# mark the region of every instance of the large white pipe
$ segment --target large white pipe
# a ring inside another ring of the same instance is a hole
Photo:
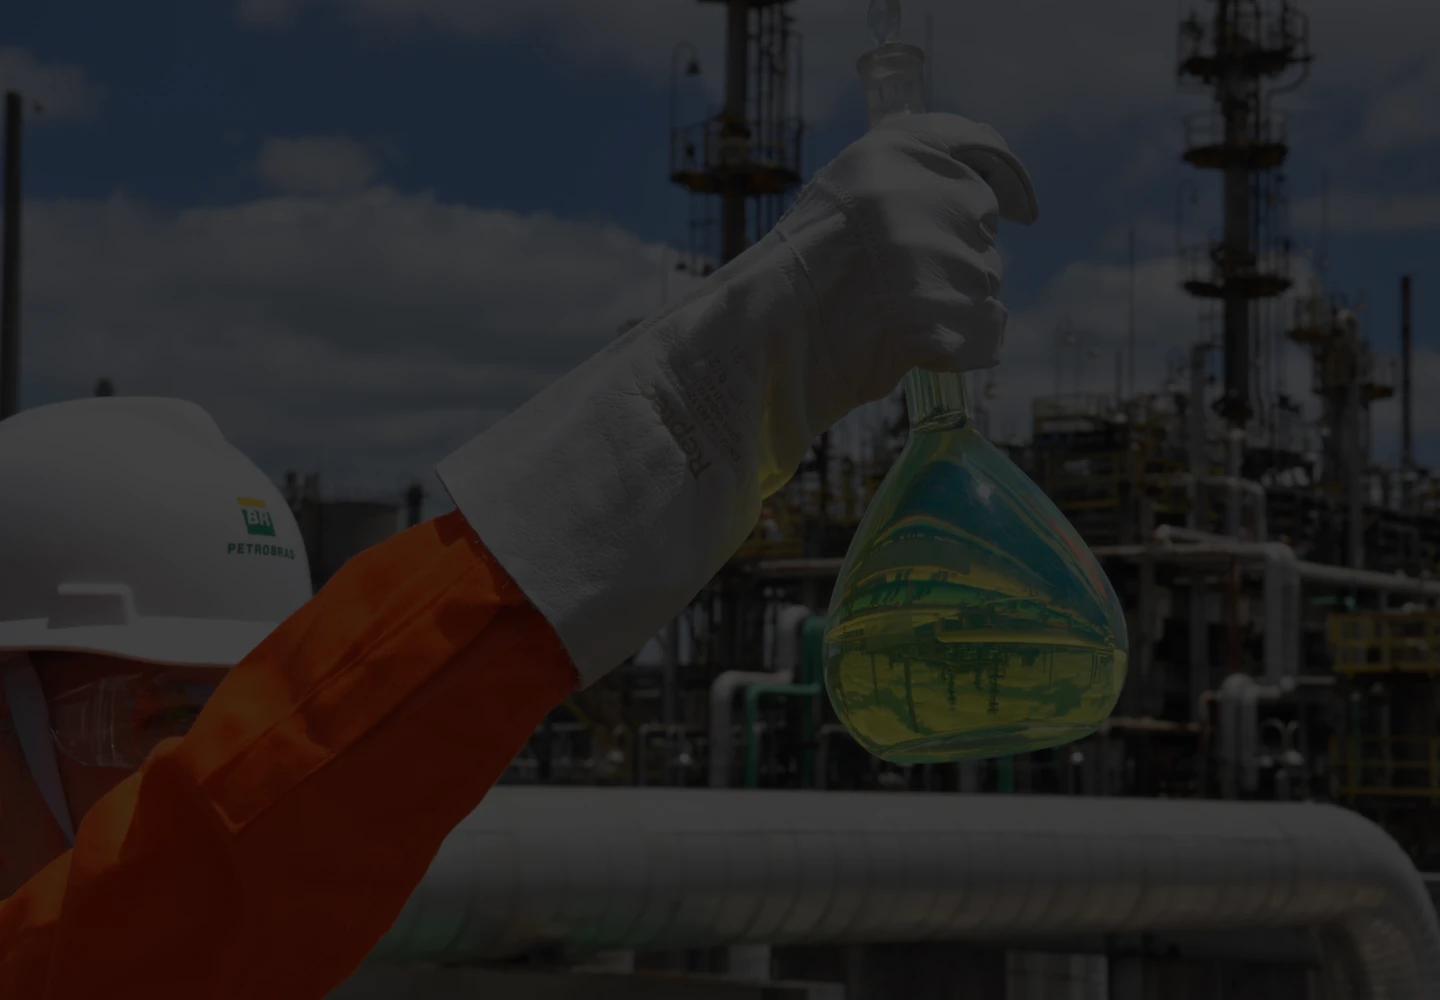
[[[1336,567],[1298,560],[1292,547],[1278,543],[1242,543],[1195,531],[1164,526],[1154,532],[1161,552],[1180,558],[1215,556],[1261,560],[1265,563],[1263,587],[1265,642],[1264,664],[1265,680],[1272,685],[1296,676],[1299,672],[1301,627],[1301,582],[1397,593],[1440,600],[1440,582],[1342,567]],[[1154,558],[1156,548],[1150,547],[1144,550]]]
[[[1291,547],[1277,543],[1244,543],[1199,532],[1163,526],[1153,533],[1159,545],[1148,547],[1145,551],[1152,559],[1159,555],[1196,556],[1214,555],[1257,560],[1264,562],[1263,607],[1265,640],[1263,658],[1265,679],[1272,685],[1295,676],[1299,669],[1299,636],[1301,625],[1300,563]]]
[[[775,670],[767,672],[745,671],[726,671],[717,676],[710,687],[709,738],[709,784],[713,787],[724,787],[728,784],[733,737],[731,716],[735,695],[744,688],[758,684],[786,684],[792,681],[803,657],[801,626],[814,612],[806,605],[794,604],[782,607],[776,614],[775,629]]]
[[[1260,740],[1259,706],[1293,697],[1303,688],[1333,687],[1337,679],[1333,676],[1300,676],[1283,678],[1276,685],[1262,685],[1249,675],[1236,673],[1230,675],[1217,691],[1204,692],[1200,698],[1198,713],[1202,719],[1208,717],[1208,706],[1212,701],[1218,705],[1217,750],[1222,769],[1222,797],[1233,798],[1240,789],[1253,792],[1258,788]]]
[[[1260,703],[1272,703],[1284,696],[1279,686],[1262,686],[1246,675],[1236,674],[1227,679],[1227,684],[1239,678],[1246,682],[1234,694],[1238,695],[1239,730],[1236,741],[1239,752],[1233,763],[1238,769],[1241,787],[1248,792],[1255,792],[1259,786],[1260,721],[1259,716]],[[1222,685],[1222,699],[1226,692]]]
[[[1196,476],[1192,473],[1172,475],[1166,480],[1170,486],[1184,488],[1191,499],[1192,506],[1198,506],[1199,494],[1194,487],[1197,482],[1207,486],[1223,489],[1229,494],[1229,510],[1227,514],[1227,527],[1238,535],[1238,522],[1239,494],[1246,494],[1250,499],[1252,522],[1252,535],[1256,541],[1264,541],[1268,533],[1266,504],[1267,500],[1267,491],[1261,483],[1233,475],[1221,476]],[[1198,523],[1198,517],[1191,519]]]
[[[1262,559],[1266,550],[1273,550],[1277,558],[1290,559],[1295,557],[1293,549],[1280,543],[1246,543],[1179,529],[1170,529],[1166,526],[1155,530],[1156,538],[1168,544],[1097,546],[1093,551],[1099,557],[1128,558],[1179,562],[1199,558]],[[1421,579],[1400,574],[1389,574],[1320,564],[1296,559],[1295,568],[1302,580],[1342,587],[1402,594],[1440,601],[1440,580]],[[1182,545],[1169,545],[1173,541],[1184,541]]]
[[[1292,562],[1302,580],[1367,590],[1401,593],[1424,598],[1440,599],[1440,581],[1322,564],[1298,560],[1293,549],[1280,543],[1248,543],[1195,531],[1163,526],[1154,531],[1154,538],[1169,552],[1184,556],[1224,556],[1255,559],[1270,558]],[[1154,554],[1154,547],[1130,546],[1139,554]],[[1122,555],[1121,546],[1095,550],[1112,555]]]
[[[1398,574],[1392,575],[1374,571],[1359,570],[1307,562],[1300,562],[1298,567],[1302,577],[1309,581],[1343,587],[1353,587],[1383,592],[1396,593],[1431,599],[1440,599],[1440,581],[1418,579]]]
[[[544,954],[575,958],[611,950],[653,951],[762,943],[776,945],[975,940],[1006,942],[1074,935],[1291,928],[1316,929],[1350,996],[1394,1000],[1440,997],[1440,927],[1421,876],[1393,839],[1355,812],[1324,805],[1066,797],[665,789],[536,788],[498,787],[447,841],[373,959],[400,963],[464,963]]]

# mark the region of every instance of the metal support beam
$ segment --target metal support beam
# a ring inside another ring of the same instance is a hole
[[[21,238],[21,161],[22,98],[19,92],[11,91],[5,95],[4,215],[3,224],[3,263],[0,268],[0,340],[0,420],[13,415],[19,410]]]
[[[748,102],[749,42],[750,0],[727,0],[727,34],[725,136],[732,155],[746,148],[748,137],[747,110]],[[722,263],[727,263],[742,253],[747,245],[747,203],[741,179],[732,172],[726,177],[722,213]]]
[[[1413,411],[1413,400],[1411,388],[1412,356],[1412,282],[1410,274],[1401,277],[1401,356],[1402,450],[1402,473],[1406,475],[1406,504],[1408,510],[1409,492],[1408,475],[1414,464],[1412,415]]]
[[[1361,421],[1366,417],[1362,412],[1361,393],[1361,376],[1357,359],[1352,361],[1347,391],[1345,429],[1346,436],[1347,544],[1348,566],[1359,571],[1365,567],[1364,535],[1364,496],[1362,491],[1366,480],[1365,450],[1362,445]]]

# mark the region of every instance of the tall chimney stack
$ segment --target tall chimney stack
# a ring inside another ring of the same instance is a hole
[[[1413,406],[1411,385],[1412,367],[1412,282],[1410,274],[1401,277],[1401,330],[1402,380],[1401,393],[1402,415],[1402,468],[1408,472],[1414,465],[1412,411]]]

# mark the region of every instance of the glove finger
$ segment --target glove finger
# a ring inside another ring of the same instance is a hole
[[[990,298],[977,302],[963,295],[950,293],[930,296],[912,313],[916,325],[910,335],[904,337],[896,360],[901,372],[917,367],[935,371],[958,372],[991,368],[998,364],[1009,314],[998,300]]]
[[[900,117],[892,127],[901,128],[946,151],[950,157],[974,170],[995,193],[1002,218],[1025,225],[1033,224],[1038,218],[1039,208],[1032,180],[1019,160],[1010,150],[1004,139],[992,127],[949,114],[931,113]]]
[[[911,250],[914,260],[914,284],[911,291],[922,296],[940,295],[943,299],[947,293],[954,293],[973,301],[998,298],[1001,292],[1003,264],[997,247],[983,242],[983,235],[975,235],[972,226],[971,242],[962,236],[938,231],[914,241]]]

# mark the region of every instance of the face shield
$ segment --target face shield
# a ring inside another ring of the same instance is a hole
[[[185,736],[224,676],[222,671],[130,663],[128,669],[47,695],[29,656],[9,656],[0,667],[5,698],[0,708],[0,733],[14,732],[37,784],[68,841],[74,843],[73,823],[58,766],[62,757],[82,766],[134,770],[166,739]]]
[[[218,685],[218,679],[212,683],[199,683],[172,669],[109,677],[70,689],[51,699],[49,712],[50,736],[60,751],[69,759],[84,766],[137,769],[156,747],[167,739],[184,736]]]

